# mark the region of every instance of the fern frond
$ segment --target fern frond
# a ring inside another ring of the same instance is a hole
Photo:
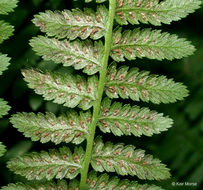
[[[194,12],[194,11],[200,7],[201,1],[199,0],[165,0],[160,2],[157,0],[117,0],[117,7],[115,19],[119,24],[124,25],[128,24],[128,22],[132,24],[139,24],[139,22],[147,24],[149,23],[155,25],[161,25],[161,23],[168,24],[169,24],[173,21],[177,21],[185,17],[189,14]]]
[[[8,66],[10,65],[9,61],[10,63],[10,58],[8,57],[6,56],[8,55],[2,54],[0,52],[0,76],[3,72],[4,71],[8,68]]]
[[[13,11],[15,7],[16,9],[18,1],[19,0],[0,0],[0,14],[2,14],[7,15],[8,13]]]
[[[22,132],[26,137],[31,137],[32,141],[36,141],[40,140],[40,142],[45,143],[51,141],[55,143],[56,144],[63,142],[69,143],[70,142],[77,144],[78,144],[85,140],[87,135],[88,135],[88,127],[91,121],[91,115],[89,112],[83,113],[81,111],[80,116],[74,111],[72,111],[68,113],[60,116],[61,117],[57,117],[52,113],[46,113],[46,115],[39,113],[37,115],[33,113],[18,113],[12,116],[10,120],[14,127],[18,129],[18,131]]]
[[[6,151],[6,147],[1,143],[3,142],[0,142],[0,157],[2,157]]]
[[[98,125],[102,132],[106,133],[110,133],[111,131],[114,135],[118,136],[125,135],[130,135],[132,134],[139,137],[142,135],[151,136],[154,134],[158,134],[162,132],[162,131],[166,131],[168,128],[172,127],[173,121],[173,120],[168,117],[163,117],[163,114],[158,113],[154,111],[151,111],[147,108],[141,108],[137,106],[132,107],[128,104],[123,105],[122,103],[116,102],[112,103],[111,99],[106,98],[102,103],[101,115],[99,119]]]
[[[10,107],[7,102],[0,98],[0,118],[2,118],[2,116],[7,115],[9,110],[10,110]]]
[[[14,29],[13,30],[13,26],[12,26],[6,22],[2,21],[0,21],[0,43],[1,43],[5,40],[9,38],[13,33]]]
[[[116,69],[116,65],[114,62],[109,68],[109,73],[107,77],[106,83],[106,87],[105,91],[108,97],[113,98],[118,98],[119,96],[124,99],[130,98],[133,100],[137,101],[141,100],[145,102],[151,102],[156,104],[163,103],[172,103],[178,100],[182,100],[188,95],[188,91],[185,86],[181,83],[175,83],[172,79],[168,79],[164,76],[150,75],[148,71],[141,71],[137,68],[133,68],[129,70],[129,67],[125,66]]]
[[[143,179],[154,180],[159,180],[166,179],[170,177],[169,169],[167,169],[165,165],[161,163],[159,159],[155,159],[150,155],[145,155],[144,151],[139,149],[135,151],[135,147],[130,145],[126,146],[122,144],[118,144],[114,145],[110,142],[105,143],[105,145],[102,141],[101,138],[97,138],[93,149],[93,153],[92,157],[91,164],[95,171],[104,172],[102,171],[112,172],[116,172],[121,175],[130,175],[134,176],[135,174],[138,178]]]
[[[63,147],[58,150],[52,149],[47,152],[43,151],[39,153],[34,152],[11,160],[8,163],[8,168],[15,173],[25,177],[29,180],[31,180],[35,179],[40,180],[45,178],[49,180],[53,179],[54,178],[58,179],[67,178],[73,179],[74,178],[79,174],[83,159],[84,152],[82,148],[75,148],[74,154],[73,155],[68,147]]]
[[[137,181],[121,180],[116,177],[112,177],[110,178],[107,174],[103,174],[99,176],[97,176],[96,172],[91,172],[88,176],[86,189],[97,190],[133,190],[142,190],[140,189],[147,190],[163,190],[162,188],[158,186],[145,184],[141,185],[136,182]],[[27,189],[34,190],[49,190],[47,189],[54,190],[79,190],[79,181],[77,180],[71,180],[69,184],[64,180],[60,180],[56,183],[52,181],[50,182],[40,183],[36,183],[29,185],[21,183],[11,184],[7,186],[3,186],[1,190],[29,190]]]
[[[61,12],[57,11],[58,12],[46,11],[45,13],[41,13],[38,15],[36,15],[33,21],[36,26],[40,27],[41,31],[46,33],[49,36],[54,36],[59,39],[65,38],[69,38],[70,40],[74,40],[75,38],[80,37],[81,39],[85,39],[89,37],[96,40],[104,36],[105,32],[105,29],[106,21],[108,17],[108,13],[107,9],[103,6],[99,6],[101,7],[98,7],[97,12],[95,12],[91,9],[85,8],[84,12],[79,9],[73,9],[72,11],[66,10],[65,10]]]
[[[165,32],[162,33],[161,30],[142,29],[138,28],[133,30],[127,30],[121,33],[121,27],[114,32],[113,41],[111,53],[111,57],[116,61],[125,61],[124,57],[129,60],[133,60],[137,58],[141,58],[145,57],[151,59],[155,59],[159,60],[168,59],[168,60],[179,59],[192,55],[195,50],[194,46],[183,38],[178,38],[177,35],[170,35],[169,33]]]
[[[40,36],[35,38],[34,38],[30,41],[30,45],[32,46],[34,51],[39,55],[43,57],[44,60],[51,60],[55,62],[56,63],[63,63],[64,66],[73,66],[76,70],[85,68],[84,69],[84,73],[86,73],[90,75],[94,74],[100,70],[101,66],[101,62],[103,54],[103,45],[101,41],[93,43],[90,41],[81,41],[77,40],[77,41],[70,42],[66,40],[62,41],[56,40],[58,39],[43,37],[44,36]]]
[[[36,93],[43,96],[45,100],[53,100],[53,102],[72,108],[78,106],[84,110],[91,108],[95,99],[97,80],[98,80],[96,76],[89,77],[87,82],[85,78],[84,78],[78,75],[79,76],[68,75],[64,76],[58,73],[54,73],[48,72],[44,74],[38,71],[34,70],[25,70],[22,72],[26,82],[28,82],[28,86],[33,89],[34,89]]]

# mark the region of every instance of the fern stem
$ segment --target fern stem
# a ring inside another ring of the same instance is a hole
[[[91,124],[90,129],[90,134],[87,140],[87,144],[86,151],[83,164],[83,168],[81,169],[81,173],[80,190],[85,190],[87,177],[90,161],[91,161],[92,151],[94,140],[96,128],[97,123],[99,115],[104,88],[106,79],[108,62],[111,48],[112,38],[113,26],[115,13],[116,7],[116,0],[110,0],[109,3],[109,13],[106,32],[105,35],[105,44],[104,55],[102,63],[102,67],[100,71],[100,77],[98,85],[97,98],[94,105],[93,110],[93,115]]]

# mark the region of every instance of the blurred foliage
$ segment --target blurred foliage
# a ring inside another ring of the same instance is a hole
[[[138,59],[134,62],[129,62],[129,66],[133,64],[142,69],[149,70],[153,73],[166,75],[186,84],[190,92],[190,96],[186,100],[179,103],[159,106],[150,104],[150,108],[167,114],[174,119],[174,126],[168,131],[160,135],[156,135],[151,138],[145,137],[138,138],[132,137],[123,137],[122,141],[129,144],[133,144],[137,147],[144,148],[165,163],[171,168],[172,176],[171,180],[160,182],[165,189],[200,189],[203,185],[203,95],[203,30],[201,27],[203,16],[203,7],[193,14],[178,22],[173,22],[170,26],[164,25],[162,30],[177,34],[181,37],[185,37],[189,40],[196,46],[197,50],[193,56],[177,61],[170,62],[166,61],[153,61],[145,59]],[[0,16],[0,19],[3,19],[15,26],[15,34],[11,39],[4,42],[0,47],[1,51],[8,54],[12,59],[9,69],[0,78],[0,96],[9,102],[12,107],[10,114],[27,111],[27,112],[50,111],[57,114],[66,109],[60,106],[50,102],[43,101],[42,97],[37,95],[31,90],[29,90],[22,78],[21,69],[29,67],[36,67],[43,70],[57,70],[63,72],[74,72],[71,67],[66,69],[62,68],[58,65],[43,61],[32,51],[29,45],[29,40],[34,36],[40,33],[31,22],[33,15],[45,10],[61,10],[65,8],[70,9],[76,7],[82,8],[84,4],[84,0],[75,0],[71,1],[61,0],[30,0],[24,1],[20,0],[18,8],[9,16]],[[6,155],[0,159],[0,186],[17,181],[24,181],[24,179],[11,173],[6,167],[6,162],[12,157],[23,154],[31,150],[37,150],[46,149],[53,146],[53,144],[42,145],[39,143],[32,143],[30,139],[26,139],[9,124],[9,115],[0,121],[0,140],[8,147],[8,151]],[[171,182],[197,182],[198,186],[191,187],[183,186],[172,186]],[[117,137],[108,134],[103,135],[105,140],[114,138],[114,141],[118,141]],[[142,102],[137,105],[147,105]],[[92,7],[91,2],[87,6]]]

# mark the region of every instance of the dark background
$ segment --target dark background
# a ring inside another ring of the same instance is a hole
[[[131,137],[115,137],[110,134],[102,135],[105,140],[113,140],[115,142],[123,142],[127,144],[133,144],[138,148],[143,148],[149,153],[160,159],[171,169],[172,176],[171,180],[163,181],[156,183],[167,189],[199,189],[203,183],[203,108],[203,31],[202,27],[203,13],[203,7],[181,21],[172,23],[171,25],[163,25],[161,30],[177,34],[181,37],[184,37],[191,41],[196,46],[197,50],[194,55],[183,59],[170,62],[165,60],[161,62],[147,59],[137,59],[126,64],[138,67],[142,69],[149,70],[153,73],[166,75],[170,78],[172,78],[187,85],[191,95],[183,101],[177,103],[166,105],[162,104],[160,105],[146,104],[139,102],[132,102],[128,101],[131,105],[135,104],[146,106],[168,115],[174,119],[174,126],[166,132],[152,137],[143,137],[139,138]],[[22,68],[33,67],[43,69],[59,70],[61,67],[51,62],[45,62],[32,51],[29,45],[29,40],[34,36],[40,33],[36,27],[31,22],[34,14],[48,9],[55,10],[70,9],[76,7],[83,7],[83,1],[51,0],[20,0],[19,5],[15,12],[7,16],[1,16],[0,19],[6,20],[15,26],[15,35],[5,42],[0,46],[1,52],[8,54],[12,59],[9,69],[0,78],[0,97],[6,99],[11,107],[10,115],[17,112],[40,112],[51,111],[57,114],[66,109],[50,102],[43,101],[42,97],[37,95],[31,90],[26,85],[22,78],[21,71]],[[34,143],[27,139],[9,124],[9,115],[0,120],[0,139],[7,147],[8,151],[6,155],[0,159],[0,186],[13,182],[26,180],[11,173],[6,167],[6,162],[11,158],[25,153],[29,151],[36,151],[45,150],[51,147],[57,147],[51,143],[41,145],[38,141]],[[175,187],[170,184],[173,182],[193,182],[199,185],[194,187]],[[147,25],[142,25],[142,27],[152,27]],[[92,8],[92,3],[87,5]],[[96,134],[101,134],[98,129]],[[135,177],[130,179],[139,180]],[[73,68],[68,68],[70,72]],[[74,147],[71,144],[67,146]]]

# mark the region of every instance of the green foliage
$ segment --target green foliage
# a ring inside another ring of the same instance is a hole
[[[65,106],[72,108],[78,106],[84,110],[86,110],[92,107],[95,97],[97,81],[97,77],[93,76],[88,79],[88,81],[83,77],[70,75],[64,76],[58,73],[54,73],[48,72],[44,74],[41,72],[34,70],[23,70],[24,81],[28,82],[28,86],[33,89],[34,89],[37,94],[43,95],[44,99],[47,100],[53,100],[54,103],[62,104]]]
[[[4,71],[6,70],[10,63],[8,62],[10,62],[10,58],[8,57],[6,56],[8,55],[2,54],[0,52],[0,76],[3,72]]]
[[[101,114],[98,125],[101,130],[105,133],[109,133],[112,132],[113,134],[117,136],[126,135],[130,135],[132,134],[139,137],[142,135],[151,136],[154,134],[158,134],[163,131],[165,131],[169,128],[172,127],[173,122],[172,119],[171,119],[167,117],[163,117],[163,114],[158,113],[155,111],[151,111],[147,108],[141,108],[137,106],[132,107],[128,104],[123,105],[122,103],[116,102],[112,103],[111,99],[106,98],[102,103],[102,107]]]
[[[10,110],[10,106],[7,105],[7,102],[0,98],[0,118],[2,118],[2,116],[7,115],[9,110]]]
[[[155,180],[162,180],[170,178],[169,169],[157,159],[150,155],[146,154],[144,150],[137,149],[133,146],[120,143],[114,145],[113,142],[103,142],[100,137],[95,140],[97,125],[103,133],[111,132],[116,136],[129,135],[139,136],[143,135],[150,136],[165,131],[172,126],[173,122],[169,117],[164,117],[162,113],[132,105],[115,102],[113,103],[104,95],[104,91],[109,98],[116,98],[131,99],[137,101],[151,102],[156,104],[163,103],[171,103],[181,100],[188,95],[188,91],[182,83],[175,83],[172,79],[168,79],[164,76],[151,75],[146,71],[141,71],[137,68],[130,68],[124,65],[118,68],[116,62],[108,66],[110,56],[117,62],[145,57],[158,60],[167,59],[171,60],[186,57],[192,54],[195,49],[189,42],[174,35],[159,30],[143,29],[125,30],[125,28],[114,28],[114,20],[123,24],[143,22],[147,22],[158,25],[182,18],[199,7],[199,1],[193,0],[180,2],[167,0],[162,2],[145,0],[139,1],[109,0],[109,11],[103,6],[99,6],[96,12],[88,8],[84,8],[84,11],[78,9],[41,13],[35,16],[33,22],[47,35],[33,38],[30,42],[33,50],[51,65],[52,71],[42,72],[35,69],[23,70],[24,78],[30,88],[35,90],[37,94],[42,95],[45,100],[51,100],[55,103],[64,105],[69,108],[76,108],[75,112],[71,110],[66,114],[62,114],[58,117],[52,113],[17,113],[11,117],[11,123],[27,137],[31,137],[34,142],[38,140],[43,143],[51,141],[56,144],[71,142],[77,144],[87,140],[86,152],[76,146],[74,155],[67,146],[59,149],[53,149],[48,152],[34,153],[12,159],[7,163],[10,170],[25,177],[30,180],[75,178],[80,172],[81,176],[80,183],[76,180],[71,181],[69,186],[64,180],[57,183],[51,182],[46,182],[40,185],[36,184],[12,184],[7,187],[45,189],[49,188],[58,189],[65,188],[85,190],[90,189],[162,189],[152,185],[140,185],[136,182],[130,182],[126,180],[120,180],[116,177],[109,178],[106,173],[98,177],[95,172],[88,174],[90,162],[96,172],[114,172],[120,175],[127,175],[136,176],[140,179]],[[83,69],[83,72],[91,76],[81,75],[79,71],[66,73],[54,66],[53,62],[67,66],[73,66],[75,70]],[[124,8],[133,4],[134,6],[127,16]],[[77,115],[78,107],[84,110],[93,109],[86,112],[81,112]],[[135,14],[139,15],[131,21],[129,17]],[[118,20],[119,15],[121,19],[126,19],[124,23]],[[92,42],[103,37],[102,41]],[[64,113],[65,108],[59,110]],[[105,2],[102,0],[98,1],[98,3]],[[160,10],[166,10],[165,14]],[[54,70],[59,70],[58,74]],[[95,74],[98,72],[99,77]]]
[[[136,181],[122,180],[121,180],[117,177],[112,177],[110,178],[107,174],[103,174],[99,176],[97,176],[96,172],[90,172],[90,173],[87,180],[87,189],[98,190],[102,189],[107,190],[113,189],[117,190],[121,190],[123,189],[127,190],[136,189],[142,189],[155,190],[159,190],[163,189],[159,187],[158,186],[150,185],[145,184],[143,185],[138,184]]]
[[[101,63],[103,51],[103,45],[101,41],[97,42],[96,41],[93,45],[92,41],[79,41],[79,40],[71,42],[66,40],[60,41],[56,39],[52,38],[48,38],[43,36],[38,36],[37,38],[33,38],[30,42],[30,44],[33,48],[33,49],[38,55],[42,56],[44,60],[51,60],[55,62],[56,63],[63,63],[64,66],[73,66],[76,70],[80,69],[84,69],[84,73],[86,73],[90,75],[94,74],[100,70],[101,66],[100,61]]]
[[[0,21],[0,43],[1,43],[12,35],[13,31],[13,27],[3,21]],[[6,57],[8,56],[0,53],[0,75],[6,70],[10,63],[10,58]],[[0,99],[0,118],[2,118],[2,116],[8,114],[8,112],[10,108],[7,104],[8,103],[3,100],[4,99]],[[6,1],[3,1],[1,6],[1,0],[0,3],[0,14],[3,14],[3,11],[6,11],[10,9],[6,9],[6,6],[11,4],[7,4]],[[5,4],[5,8],[4,6]]]
[[[34,190],[36,189],[45,190],[49,189],[56,190],[60,188],[62,190],[66,190],[71,187],[69,186],[68,186],[66,181],[65,180],[61,180],[56,183],[54,182],[39,183],[35,183],[34,185],[34,183],[29,185],[29,184],[18,183],[14,184],[8,184],[8,186],[5,186],[0,189],[2,190],[26,190],[30,189]]]
[[[188,91],[185,86],[180,83],[175,83],[172,79],[168,79],[164,76],[153,75],[149,75],[149,72],[145,71],[139,72],[139,68],[133,68],[129,70],[129,67],[125,66],[116,69],[116,64],[112,64],[109,68],[109,73],[107,77],[106,86],[106,94],[111,98],[118,98],[119,96],[124,99],[129,98],[136,101],[142,100],[143,101],[148,102],[150,101],[156,104],[163,103],[172,103],[178,100],[183,100],[184,97],[188,96]]]
[[[126,146],[122,144],[118,144],[114,145],[110,142],[108,142],[104,144],[101,139],[102,138],[97,138],[94,146],[93,151],[91,163],[95,171],[104,172],[102,171],[112,172],[116,172],[121,175],[130,175],[134,176],[135,174],[138,178],[143,179],[154,180],[166,179],[170,177],[170,175],[169,171],[164,164],[160,163],[160,160],[156,159],[155,159],[150,155],[145,155],[144,151],[139,149],[135,151],[135,147],[130,145]]]
[[[8,167],[11,171],[15,171],[16,174],[19,174],[26,177],[27,179],[31,180],[35,179],[40,180],[45,178],[49,180],[56,178],[58,179],[67,178],[73,179],[74,178],[79,174],[82,162],[82,160],[84,152],[82,148],[75,148],[74,154],[72,154],[72,153],[68,147],[63,147],[58,150],[52,149],[48,151],[50,152],[41,151],[43,152],[37,153],[36,152],[17,158],[15,158],[8,162]]]
[[[86,136],[87,134],[88,136],[88,127],[90,123],[91,119],[91,116],[89,112],[83,113],[81,111],[80,116],[75,112],[73,111],[70,112],[62,115],[58,117],[57,117],[52,113],[46,113],[46,115],[39,113],[37,115],[33,113],[18,113],[12,116],[10,120],[14,127],[18,129],[18,131],[22,132],[27,137],[31,137],[32,141],[36,141],[40,140],[40,142],[45,143],[51,141],[55,143],[56,144],[58,144],[62,142],[67,142],[65,143],[71,142],[77,144],[78,144],[85,140]]]
[[[9,38],[13,33],[14,29],[12,28],[14,27],[9,24],[3,21],[0,21],[0,43],[1,43],[5,40]]]
[[[2,157],[6,151],[6,147],[1,143],[3,142],[0,142],[0,157]]]
[[[141,58],[145,57],[150,59],[154,59],[161,60],[166,59],[170,60],[183,58],[188,56],[194,53],[195,48],[187,41],[185,39],[179,38],[175,35],[171,35],[166,32],[162,33],[161,30],[141,29],[138,28],[133,30],[125,30],[122,34],[121,32],[122,28],[118,28],[115,32],[113,36],[113,41],[111,53],[111,57],[116,61],[125,61],[125,59],[132,60],[136,59],[136,57]]]
[[[160,2],[158,1],[160,0],[117,0],[116,20],[119,24],[124,25],[128,24],[128,22],[132,24],[139,24],[139,22],[147,24],[149,23],[155,25],[161,25],[161,23],[168,24],[169,24],[173,21],[177,21],[185,17],[190,13],[192,13],[197,9],[200,7],[201,1],[199,0],[164,0]]]
[[[46,33],[50,37],[54,36],[59,39],[65,38],[69,38],[70,40],[74,40],[75,38],[80,37],[81,39],[85,39],[89,37],[93,39],[98,39],[105,35],[105,26],[107,21],[108,15],[107,17],[108,12],[106,8],[103,6],[98,7],[96,14],[92,9],[84,9],[84,12],[78,9],[73,9],[72,11],[66,10],[59,12],[46,11],[45,13],[41,13],[38,15],[36,15],[33,21],[36,26],[40,27],[41,31]]]
[[[56,190],[60,189],[61,190],[65,190],[73,188],[75,189],[78,186],[78,181],[74,180],[69,186],[65,180],[60,180],[56,183],[51,181],[51,182],[30,184],[16,183],[18,184],[9,184],[8,186],[2,187],[2,189],[0,190],[26,190],[30,189],[35,190],[39,189],[41,190],[45,190],[49,189]],[[76,184],[76,187],[75,186]]]
[[[14,30],[13,28],[14,27],[9,24],[3,21],[0,21],[0,43],[7,39],[12,35]],[[0,0],[0,14],[8,14],[8,13],[13,11],[13,10],[17,5],[18,0],[9,0],[11,1],[4,0]],[[10,58],[7,57],[7,55],[4,55],[0,53],[0,76],[4,70],[6,70],[9,65]],[[8,103],[3,100],[4,99],[0,99],[0,118],[4,115],[8,114],[8,112],[10,108],[7,104]]]
[[[105,0],[96,0],[96,3],[101,3],[107,1]],[[86,3],[88,3],[92,1],[93,0],[85,0]]]
[[[8,15],[7,14],[14,11],[14,8],[18,7],[17,6],[18,0],[0,0],[0,14]]]
[[[14,27],[9,24],[5,22],[0,20],[0,43],[7,39],[12,35],[14,30],[13,28]],[[13,11],[13,10],[17,5],[18,0],[0,0],[0,15],[2,14],[7,15],[8,13]],[[6,70],[9,65],[10,58],[7,57],[7,55],[4,55],[0,53],[0,76],[4,70]],[[7,105],[7,102],[0,98],[0,118],[2,118],[2,116],[6,115],[10,109],[10,106]],[[0,157],[3,156],[6,150],[4,145],[0,142]]]
[[[148,184],[141,185],[139,184],[135,181],[132,182],[128,180],[120,180],[119,178],[115,177],[110,178],[107,174],[103,174],[99,176],[94,172],[90,172],[89,176],[88,177],[86,187],[87,189],[96,190],[101,190],[99,189],[108,190],[112,189],[117,190],[122,190],[120,189],[130,190],[135,189],[158,190],[162,190],[162,188],[154,185],[146,185]],[[75,190],[79,189],[79,181],[77,180],[71,180],[69,184],[64,180],[60,180],[56,183],[54,182],[38,183],[32,184],[30,185],[21,183],[13,184],[9,184],[9,185],[2,188],[1,190],[19,190],[36,189],[45,190],[49,189],[58,190],[58,189],[63,190],[69,190],[73,189]]]

